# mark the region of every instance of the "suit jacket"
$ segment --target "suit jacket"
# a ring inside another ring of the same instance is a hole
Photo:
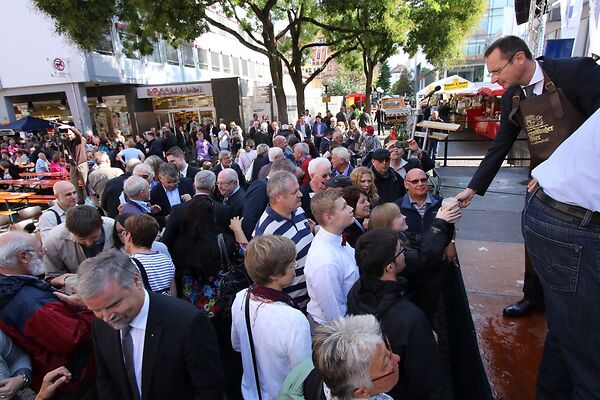
[[[119,214],[118,207],[120,204],[119,197],[123,191],[123,188],[125,180],[132,176],[131,172],[127,172],[119,176],[108,181],[105,186],[104,190],[101,197],[101,205],[105,212],[108,217],[114,218]]]
[[[161,240],[168,248],[172,255],[173,259],[176,259],[176,255],[173,253],[175,242],[186,234],[186,230],[187,224],[185,223],[186,219],[187,209],[194,201],[203,196],[211,197],[206,194],[196,194],[190,201],[177,205],[171,209],[171,213],[167,222],[165,231],[162,236]],[[220,233],[231,233],[228,227],[231,217],[231,208],[214,200],[215,213],[217,224],[217,228]]]
[[[140,205],[128,199],[124,204],[120,212],[120,214],[141,215],[145,214],[146,215],[150,215],[150,213],[146,212]]]
[[[247,187],[247,183],[245,177],[245,176],[240,166],[236,162],[232,162],[231,166],[230,168],[234,169],[238,175],[238,179],[239,183],[242,188],[246,188]],[[217,176],[223,169],[222,165],[219,163],[211,170]]]
[[[242,229],[247,238],[250,239],[258,221],[268,204],[269,200],[267,194],[267,179],[260,179],[252,182],[247,192],[244,200],[245,204],[243,210],[243,214]]]
[[[325,123],[321,122],[320,125],[320,129],[319,136],[324,136],[327,129],[327,125]],[[317,135],[318,125],[320,124],[314,123],[312,129],[312,135],[315,136]]]
[[[191,304],[173,297],[149,293],[149,307],[143,353],[141,390],[143,400],[174,399],[222,399],[223,395],[224,379],[215,332],[207,316]],[[130,400],[131,396],[122,354],[120,332],[95,317],[93,324],[93,339],[97,365],[97,388],[100,399],[111,399]]]
[[[244,204],[246,192],[241,186],[236,192],[228,198],[226,204],[230,209],[230,213],[231,217],[237,216],[241,217],[243,213]]]
[[[186,178],[191,180],[192,184],[194,184],[193,183],[195,176],[201,169],[193,166],[189,164],[186,173]]]
[[[541,65],[544,70],[557,87],[562,89],[567,97],[587,119],[600,107],[600,66],[594,62],[591,58],[583,57],[564,59],[551,59],[540,57]],[[520,126],[512,122],[508,117],[512,107],[512,97],[516,94],[522,95],[522,89],[518,86],[508,88],[502,97],[502,110],[500,122],[500,128],[492,146],[488,151],[485,157],[467,187],[476,190],[479,195],[484,195],[521,130]]]
[[[157,205],[161,206],[161,211],[154,216],[161,217],[165,217],[171,213],[171,207],[163,185],[159,183],[151,190],[150,204]],[[187,194],[194,195],[193,184],[189,179],[185,178],[181,178],[178,187],[180,196]]]

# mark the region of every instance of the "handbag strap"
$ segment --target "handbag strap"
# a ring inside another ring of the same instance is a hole
[[[221,255],[221,261],[223,261],[223,257],[225,259],[226,263],[226,267],[229,267],[231,264],[230,260],[225,243],[223,233],[219,234],[217,240]]]
[[[142,263],[134,257],[130,257],[130,258],[138,268],[140,272],[144,286],[146,287],[146,289],[152,292],[149,281],[147,273]]]
[[[262,400],[261,390],[259,380],[257,364],[255,350],[253,340],[252,332],[250,322],[250,316],[249,307],[251,288],[249,288],[246,293],[245,310],[245,316],[246,326],[248,334],[251,353],[254,373],[257,390],[259,400]]]

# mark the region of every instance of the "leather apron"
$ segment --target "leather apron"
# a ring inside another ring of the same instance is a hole
[[[523,129],[527,136],[527,141],[530,154],[530,171],[547,159],[555,151],[557,147],[584,123],[586,118],[572,103],[566,96],[561,88],[557,88],[543,69],[544,83],[542,94],[525,98],[523,89],[513,95],[512,102],[512,108],[509,114],[509,119],[516,123]]]

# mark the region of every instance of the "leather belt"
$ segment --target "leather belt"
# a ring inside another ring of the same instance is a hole
[[[555,210],[572,217],[572,219],[583,220],[586,214],[590,210],[577,206],[571,205],[555,200],[549,196],[541,188],[536,191],[534,196],[543,203],[547,205]],[[590,223],[596,224],[600,224],[600,213],[594,211],[591,219]]]

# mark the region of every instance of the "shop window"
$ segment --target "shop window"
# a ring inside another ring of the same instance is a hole
[[[230,62],[230,56],[228,55],[223,55],[223,72],[228,73],[232,72],[231,71]]]
[[[194,53],[193,49],[194,48],[189,45],[182,45],[181,47],[183,62],[185,66],[193,67],[195,66],[194,57]]]
[[[242,76],[248,76],[248,60],[242,60]]]
[[[114,49],[112,37],[111,26],[107,26],[102,32],[100,36],[99,42],[94,51],[95,51],[101,54],[107,54],[114,55]]]
[[[220,57],[219,53],[218,53],[211,51],[210,54],[211,54],[212,70],[215,71],[221,71]]]
[[[197,50],[198,58],[198,62],[200,69],[202,69],[207,70],[209,66],[208,61],[208,52],[207,50],[198,48]]]
[[[233,73],[234,75],[239,76],[240,74],[240,66],[239,64],[240,62],[239,58],[235,57],[232,58]]]
[[[179,60],[179,55],[177,49],[168,43],[165,42],[166,61],[170,64],[179,65],[180,61]]]

